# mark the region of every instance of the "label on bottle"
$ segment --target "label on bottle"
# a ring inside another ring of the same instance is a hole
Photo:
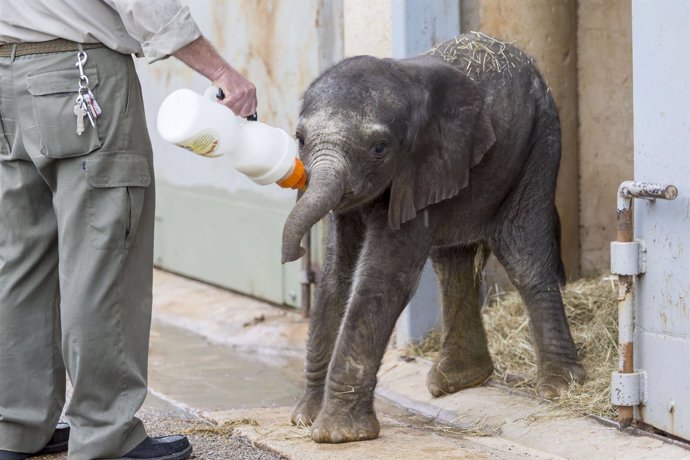
[[[217,151],[219,143],[219,133],[215,130],[210,128],[201,131],[192,137],[177,144],[179,146],[202,156],[211,156]]]

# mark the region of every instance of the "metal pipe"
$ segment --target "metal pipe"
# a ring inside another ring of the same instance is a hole
[[[676,198],[678,193],[677,188],[672,185],[663,185],[640,182],[626,181],[621,184],[618,191],[617,204],[617,242],[624,243],[633,243],[633,198],[639,198],[651,200],[659,199],[672,200]],[[618,304],[619,350],[619,372],[625,374],[634,373],[633,351],[634,315],[635,306],[634,289],[635,275],[618,275],[619,284],[617,300]],[[618,406],[619,425],[624,428],[632,425],[633,415],[633,406]]]
[[[301,268],[302,272],[300,277],[301,289],[301,310],[303,318],[308,318],[310,314],[311,302],[311,285],[314,279],[314,275],[312,270],[311,247],[311,228],[303,238],[302,246],[305,248],[305,253],[301,262]]]
[[[633,275],[618,275],[619,284],[617,300],[618,304],[619,354],[619,373],[634,373],[633,358],[634,304],[633,283]],[[627,196],[627,190],[623,183],[619,188],[617,214],[617,242],[633,242],[632,218],[632,197]],[[618,413],[620,427],[627,427],[632,424],[633,416],[633,406],[618,406]]]

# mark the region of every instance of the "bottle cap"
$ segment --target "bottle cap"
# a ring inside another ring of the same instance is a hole
[[[287,188],[298,189],[304,191],[306,188],[307,178],[307,174],[303,164],[299,158],[295,158],[295,164],[292,173],[283,179],[277,182],[280,187]]]

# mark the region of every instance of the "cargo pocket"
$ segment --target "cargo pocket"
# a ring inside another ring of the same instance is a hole
[[[127,249],[131,247],[136,236],[143,209],[145,197],[151,182],[151,178],[148,161],[142,156],[131,153],[117,153],[95,158],[88,158],[81,163],[89,185],[87,200],[91,242],[96,249]]]
[[[10,149],[6,131],[3,122],[0,117],[0,162],[4,159],[8,159],[10,156]]]
[[[31,73],[27,78],[27,89],[32,95],[33,113],[40,139],[41,153],[49,158],[68,158],[87,154],[99,148],[102,142],[99,133],[97,120],[95,127],[90,124],[88,117],[84,117],[85,131],[80,135],[76,134],[77,118],[74,112],[75,102],[78,95],[79,72],[77,68],[73,66],[69,68],[52,69]],[[94,91],[98,84],[98,76],[95,66],[87,66],[84,71],[89,80],[89,87]]]

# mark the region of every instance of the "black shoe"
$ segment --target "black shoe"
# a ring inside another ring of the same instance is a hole
[[[0,460],[23,460],[32,456],[36,456],[46,454],[67,451],[70,429],[68,424],[59,421],[51,438],[41,451],[34,453],[25,453],[0,450]]]
[[[0,450],[0,460],[23,460],[28,458],[31,454],[17,452],[13,452],[4,450]]]
[[[60,421],[57,425],[52,437],[43,449],[34,455],[42,455],[47,454],[67,451],[70,432],[70,426],[66,423]]]
[[[132,450],[117,460],[143,459],[160,460],[182,460],[191,456],[192,451],[192,447],[187,438],[181,435],[172,435],[174,436],[156,437],[148,437]]]

